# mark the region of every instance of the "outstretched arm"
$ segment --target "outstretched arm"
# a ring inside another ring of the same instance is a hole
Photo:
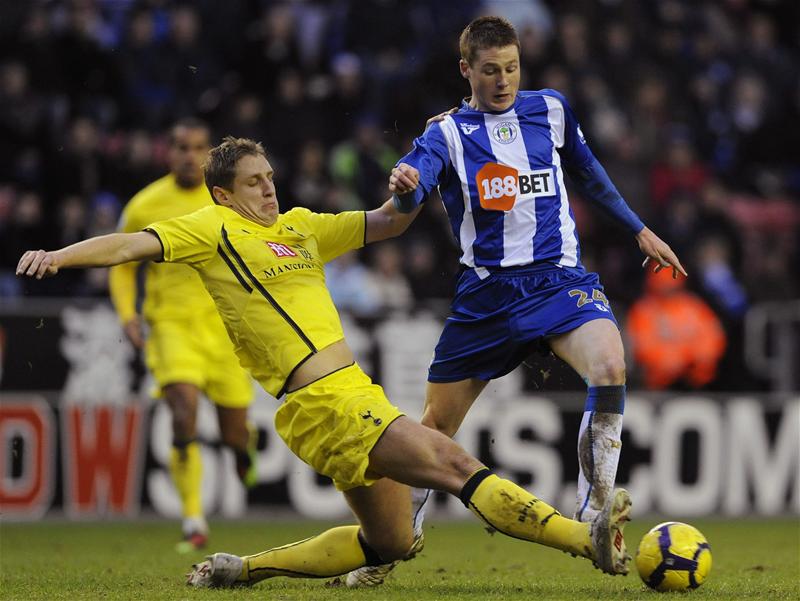
[[[680,273],[686,276],[686,272],[675,254],[668,245],[644,225],[635,213],[631,210],[609,178],[606,172],[594,156],[580,169],[569,168],[568,172],[573,181],[585,197],[591,201],[609,216],[635,235],[640,248],[646,256],[643,266],[644,268],[651,259],[656,263],[655,270],[657,272],[666,267],[673,267],[673,279]]]
[[[415,208],[409,212],[403,212],[399,211],[395,204],[394,200],[390,198],[380,207],[366,213],[366,232],[365,241],[367,244],[398,236],[406,230],[420,212],[421,206]]]
[[[61,268],[103,267],[116,265],[131,261],[156,260],[161,259],[163,251],[159,240],[154,234],[147,232],[137,232],[135,233],[117,233],[91,238],[55,251],[33,250],[26,251],[20,259],[16,271],[17,276],[37,277],[36,279],[57,274]]]

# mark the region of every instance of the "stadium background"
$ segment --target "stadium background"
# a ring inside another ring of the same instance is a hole
[[[698,1],[455,2],[370,0],[320,2],[75,0],[70,2],[4,2],[0,16],[0,496],[4,519],[34,520],[49,514],[78,518],[178,514],[165,466],[169,443],[168,415],[148,398],[148,380],[108,306],[105,270],[74,271],[40,282],[15,278],[13,268],[25,248],[52,248],[114,230],[121,209],[133,193],[165,172],[166,128],[177,118],[194,114],[210,122],[216,140],[227,133],[263,140],[275,169],[282,210],[299,203],[322,212],[375,207],[387,197],[387,173],[431,116],[455,105],[469,90],[457,71],[457,33],[476,14],[504,14],[516,25],[522,42],[523,88],[556,87],[571,100],[593,149],[631,206],[677,251],[691,275],[687,286],[711,308],[726,332],[725,352],[708,377],[696,379],[689,368],[674,381],[654,387],[633,355],[628,357],[630,397],[619,480],[631,487],[639,510],[675,515],[800,513],[800,284],[798,276],[800,205],[800,9],[794,2]],[[338,260],[327,275],[360,362],[411,415],[419,414],[427,362],[446,311],[458,255],[439,203],[432,201],[405,237]],[[458,438],[466,447],[569,512],[576,477],[573,450],[582,398],[582,382],[552,359],[532,357],[523,368],[487,389]],[[229,456],[218,448],[211,410],[205,406],[199,422],[204,446],[206,506],[223,517],[288,509],[312,517],[334,517],[346,511],[335,490],[292,458],[271,431],[275,401],[262,394],[253,409],[261,434],[260,485],[246,493],[235,483]],[[573,194],[586,267],[599,272],[627,337],[626,313],[644,295],[644,276],[635,242]],[[437,511],[463,515],[454,502],[439,497]],[[681,324],[664,322],[665,335]]]

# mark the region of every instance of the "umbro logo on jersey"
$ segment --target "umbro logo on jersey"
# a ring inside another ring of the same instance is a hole
[[[581,144],[586,145],[586,140],[584,135],[579,125],[576,130],[578,135],[579,140]]]
[[[268,247],[272,250],[276,257],[282,258],[285,257],[295,257],[298,255],[290,247],[284,244],[271,242],[265,242]]]
[[[468,136],[481,127],[477,124],[461,123],[459,125],[464,135]]]

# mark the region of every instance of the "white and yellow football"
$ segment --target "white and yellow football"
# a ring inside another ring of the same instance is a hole
[[[666,522],[656,526],[644,535],[639,545],[635,559],[636,566],[641,579],[650,587],[659,591],[678,591],[696,589],[708,578],[712,565],[711,550],[707,540],[699,530],[688,524],[677,522]]]

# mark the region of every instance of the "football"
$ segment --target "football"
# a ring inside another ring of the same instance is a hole
[[[641,579],[650,587],[659,591],[679,591],[696,589],[708,578],[712,565],[711,549],[708,542],[702,533],[691,525],[678,522],[666,522],[656,526],[646,533],[639,544],[635,559],[636,566]]]

